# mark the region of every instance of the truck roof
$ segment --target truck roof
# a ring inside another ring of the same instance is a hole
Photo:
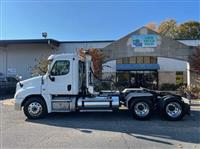
[[[63,59],[72,58],[76,58],[81,59],[77,54],[73,53],[64,53],[60,54],[54,54],[49,56],[48,59],[48,60],[59,59]]]

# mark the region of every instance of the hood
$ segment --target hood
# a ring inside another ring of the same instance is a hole
[[[17,91],[19,88],[24,88],[35,87],[39,89],[40,89],[42,81],[42,76],[39,76],[35,77],[21,81],[17,83]],[[21,83],[21,87],[20,86]]]

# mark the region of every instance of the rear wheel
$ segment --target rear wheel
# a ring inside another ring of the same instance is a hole
[[[46,115],[47,111],[46,105],[44,101],[41,97],[32,97],[28,99],[24,105],[24,114],[30,119],[35,119],[43,117]]]
[[[161,102],[160,110],[161,110],[162,117],[168,120],[175,121],[180,120],[184,117],[183,104],[178,99],[174,98],[170,98],[170,99],[165,100]]]
[[[139,120],[144,120],[148,119],[152,116],[152,112],[153,110],[151,101],[146,100],[142,99],[134,99],[134,100],[131,104],[130,109],[131,113],[133,116],[135,118]]]

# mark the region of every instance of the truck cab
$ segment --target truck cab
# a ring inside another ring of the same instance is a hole
[[[17,83],[16,92],[14,97],[16,101],[15,106],[16,110],[20,110],[23,109],[25,114],[28,118],[33,119],[44,117],[47,113],[56,112],[95,112],[93,111],[99,112],[103,111],[106,112],[110,112],[115,110],[119,110],[122,105],[128,109],[132,114],[136,118],[142,120],[150,118],[154,110],[160,110],[164,117],[170,120],[177,120],[182,119],[185,114],[189,113],[189,101],[185,98],[175,95],[168,94],[164,95],[160,93],[141,88],[133,89],[135,88],[125,89],[124,91],[97,92],[94,91],[94,78],[92,66],[92,60],[90,55],[86,53],[84,57],[74,54],[65,54],[51,55],[48,59],[49,64],[47,73],[43,76],[34,77],[27,80],[21,81]]]

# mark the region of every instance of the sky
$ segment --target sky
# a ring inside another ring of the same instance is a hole
[[[171,18],[176,20],[178,24],[191,20],[200,21],[200,0],[101,0],[103,1],[97,0],[0,0],[0,39],[42,39],[41,32],[48,32],[48,38],[55,39],[61,41],[95,40],[116,40],[137,29],[151,22],[153,22],[159,25],[163,21]]]

